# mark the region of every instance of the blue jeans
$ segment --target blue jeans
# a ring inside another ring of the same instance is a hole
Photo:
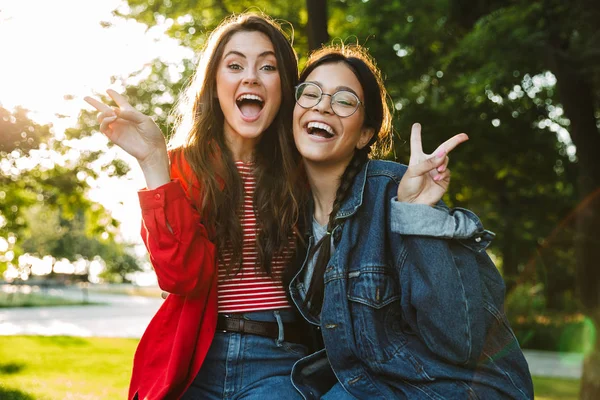
[[[217,331],[202,367],[191,386],[182,397],[183,400],[212,399],[218,400],[258,399],[263,400],[302,399],[301,395],[292,385],[290,375],[293,364],[308,353],[307,346],[256,335]],[[296,314],[288,309],[273,311],[261,311],[242,314],[244,318],[251,320],[279,322],[280,338],[284,334],[282,323],[293,322]]]

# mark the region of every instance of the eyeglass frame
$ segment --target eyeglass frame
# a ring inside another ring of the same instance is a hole
[[[332,94],[324,93],[323,89],[318,84],[311,82],[303,82],[295,86],[294,96],[296,104],[305,109],[309,109],[317,106],[322,100],[324,96],[330,96],[330,107],[334,114],[341,118],[346,118],[351,116],[355,114],[359,107],[364,105],[363,101],[359,98],[357,94],[349,90],[343,89],[337,91]],[[341,92],[346,92],[351,94],[356,97],[358,103],[354,110],[351,114],[344,116],[339,115],[334,109],[331,100],[334,96]],[[320,96],[317,102],[313,106],[306,107],[299,103],[299,100],[297,94],[299,87],[303,85],[310,85],[314,86],[318,88],[320,92]]]

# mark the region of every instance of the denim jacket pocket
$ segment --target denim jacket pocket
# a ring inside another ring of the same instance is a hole
[[[349,272],[349,284],[348,299],[378,309],[382,308],[392,302],[400,299],[400,293],[394,277],[387,271],[385,267],[370,267],[356,271]]]
[[[358,351],[362,359],[378,363],[385,362],[394,357],[407,342],[402,331],[402,312],[400,302],[400,290],[396,278],[384,267],[368,267],[358,271],[350,272],[348,276],[348,297],[352,324]]]

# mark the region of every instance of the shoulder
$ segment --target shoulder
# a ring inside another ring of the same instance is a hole
[[[366,168],[367,168],[366,174],[368,179],[381,177],[384,178],[388,178],[393,180],[399,182],[407,169],[406,165],[391,161],[383,160],[370,160],[367,164]]]

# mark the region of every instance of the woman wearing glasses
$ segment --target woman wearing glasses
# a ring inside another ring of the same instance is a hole
[[[498,271],[484,251],[494,234],[484,230],[477,216],[466,210],[448,210],[440,200],[449,185],[448,153],[467,138],[465,134],[456,135],[442,144],[431,155],[422,152],[419,125],[414,124],[411,135],[411,154],[409,167],[391,162],[369,160],[369,154],[382,155],[390,144],[391,116],[380,74],[364,50],[354,47],[324,48],[311,56],[297,86],[293,125],[295,143],[303,158],[314,201],[303,230],[308,232],[308,255],[289,284],[291,297],[306,319],[321,330],[325,349],[297,361],[292,372],[292,382],[306,399],[470,399],[533,398],[533,390],[527,364],[503,312],[504,285]]]

